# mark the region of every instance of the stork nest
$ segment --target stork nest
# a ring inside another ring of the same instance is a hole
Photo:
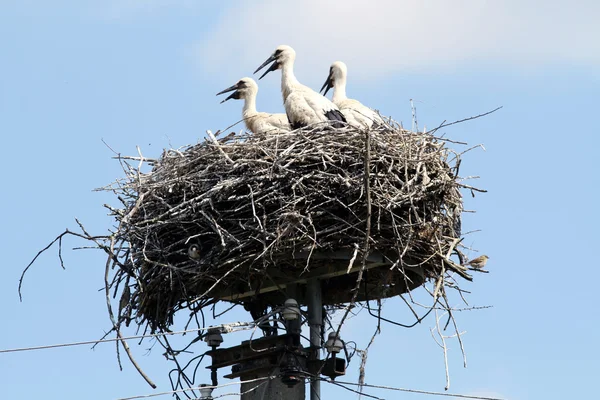
[[[349,262],[360,266],[370,253],[380,252],[388,264],[383,285],[395,279],[406,279],[405,268],[419,266],[425,273],[423,278],[441,282],[451,271],[470,281],[460,250],[460,217],[464,207],[460,189],[478,190],[462,183],[458,176],[460,155],[448,148],[445,141],[428,133],[409,132],[396,125],[385,125],[367,131],[350,128],[327,130],[306,128],[279,135],[234,133],[217,140],[210,132],[207,141],[178,150],[165,150],[159,159],[120,157],[128,176],[105,189],[116,192],[124,208],[110,208],[119,223],[111,241],[110,254],[116,273],[111,285],[115,292],[122,287],[120,319],[148,325],[152,330],[168,329],[177,310],[188,308],[194,314],[226,295],[235,302],[235,293],[258,289],[276,271],[291,281],[300,278],[318,264],[315,255],[346,249],[353,256]],[[142,163],[152,165],[152,171],[144,173]]]

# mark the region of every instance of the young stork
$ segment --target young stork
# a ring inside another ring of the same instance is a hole
[[[335,105],[337,105],[346,118],[347,122],[354,127],[363,128],[369,128],[374,124],[384,124],[383,119],[375,111],[370,108],[365,106],[357,100],[347,98],[346,93],[347,68],[345,62],[337,61],[331,65],[329,75],[321,89],[324,95],[333,87],[334,89],[332,100]]]
[[[230,99],[244,99],[244,104],[242,114],[243,119],[248,130],[254,133],[269,133],[276,134],[288,132],[291,130],[286,114],[272,114],[264,112],[258,112],[256,108],[256,99],[258,91],[258,84],[251,78],[246,77],[241,79],[234,85],[216,94],[218,95],[223,94],[231,91],[235,91],[220,103],[222,103]]]
[[[293,67],[296,55],[295,51],[290,46],[282,45],[277,47],[274,52],[254,73],[259,71],[272,61],[273,63],[259,79],[261,79],[270,72],[281,69],[282,73],[281,87],[285,110],[291,126],[294,129],[321,122],[333,121],[333,127],[341,127],[345,124],[338,123],[347,121],[336,105],[323,96],[304,85],[300,84],[296,78],[293,71]]]

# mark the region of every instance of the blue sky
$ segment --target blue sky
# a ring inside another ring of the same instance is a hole
[[[105,258],[97,252],[67,250],[83,244],[73,239],[64,242],[67,270],[61,270],[54,250],[42,256],[26,278],[21,304],[16,291],[21,270],[37,252],[66,227],[76,229],[75,216],[93,233],[103,233],[114,224],[101,205],[115,201],[108,193],[91,192],[124,174],[103,141],[122,154],[136,154],[136,145],[149,157],[157,157],[164,147],[178,147],[201,140],[206,129],[219,130],[240,119],[240,102],[219,103],[214,94],[248,75],[280,44],[291,44],[298,52],[296,74],[303,83],[319,89],[333,60],[345,60],[349,69],[348,94],[410,126],[410,98],[415,99],[420,124],[430,127],[504,106],[498,113],[445,130],[447,137],[486,146],[466,155],[461,174],[481,176],[476,184],[490,193],[466,198],[467,208],[478,211],[465,217],[464,230],[482,229],[465,242],[491,256],[488,273],[467,286],[471,305],[494,305],[489,309],[458,314],[470,366],[463,370],[457,342],[450,345],[451,392],[517,399],[591,398],[599,371],[598,324],[592,309],[599,272],[593,251],[600,243],[596,206],[599,183],[596,151],[600,144],[595,119],[600,98],[600,29],[595,21],[600,5],[591,1],[558,2],[461,0],[454,3],[381,0],[367,6],[356,0],[321,2],[231,1],[225,6],[180,0],[32,1],[0,2],[0,130],[5,150],[0,165],[4,175],[0,204],[5,213],[1,232],[5,274],[0,283],[3,310],[0,349],[96,339],[109,327],[102,291]],[[153,392],[124,359],[124,371],[118,371],[114,344],[102,344],[93,351],[87,346],[0,355],[0,398],[114,399]],[[443,356],[428,331],[436,322],[431,318],[410,330],[385,325],[368,356],[367,383],[444,391]],[[170,389],[167,376],[170,367],[157,347],[147,355],[151,342],[130,342],[138,361],[163,392]],[[259,109],[282,113],[278,73],[260,80]],[[372,322],[364,313],[349,321],[342,335],[364,347],[370,338]],[[411,318],[399,302],[390,299],[385,306],[389,316],[406,320]],[[427,396],[369,391],[384,398],[423,398]],[[342,396],[341,389],[324,386],[323,398]],[[245,312],[228,313],[226,322],[248,319]],[[355,359],[347,379],[356,379],[358,363]],[[225,339],[232,345],[245,335]]]

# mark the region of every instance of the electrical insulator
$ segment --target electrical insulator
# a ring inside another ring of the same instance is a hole
[[[300,312],[297,301],[293,299],[287,299],[284,304],[284,308],[282,313],[283,317],[284,320],[289,321],[295,320],[299,318]]]
[[[199,389],[200,393],[200,400],[213,400],[212,394],[213,390],[213,388],[211,387],[206,387],[209,385],[203,384],[202,384]]]
[[[209,329],[207,334],[204,340],[208,345],[214,349],[214,348],[219,347],[222,342],[223,342],[223,338],[219,330],[217,329]]]
[[[330,332],[328,336],[328,339],[325,344],[325,348],[326,348],[328,353],[339,353],[343,348],[343,344],[342,342],[336,334],[335,332]]]

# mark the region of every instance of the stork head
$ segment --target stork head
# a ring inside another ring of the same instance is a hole
[[[336,86],[336,82],[345,81],[347,74],[347,69],[346,64],[340,61],[336,61],[331,65],[328,78],[323,85],[320,91],[321,93],[322,91],[324,96],[331,88]]]
[[[271,62],[273,62],[266,72],[263,73],[259,79],[260,80],[267,74],[272,71],[279,69],[284,65],[288,63],[293,63],[295,59],[296,54],[293,48],[289,46],[285,45],[279,45],[275,50],[269,58],[262,64],[256,69],[255,74]]]
[[[258,93],[258,85],[253,79],[248,77],[243,77],[245,78],[240,79],[236,84],[216,94],[218,95],[223,94],[231,91],[235,91],[233,93],[220,102],[222,103],[230,99],[246,99],[249,95]]]

